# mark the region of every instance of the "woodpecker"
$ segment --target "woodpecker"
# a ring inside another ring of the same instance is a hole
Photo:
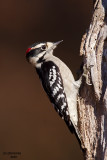
[[[70,70],[64,62],[63,62],[58,58],[53,55],[53,51],[57,46],[58,44],[62,42],[63,41],[60,41],[56,42],[48,42],[36,43],[29,47],[26,52],[26,57],[27,61],[31,63],[34,66],[41,81],[44,89],[54,107],[57,112],[60,116],[65,121],[71,132],[72,132],[76,133],[79,138],[79,134],[77,130],[78,120],[77,107],[77,103],[78,83],[75,81],[71,71]]]

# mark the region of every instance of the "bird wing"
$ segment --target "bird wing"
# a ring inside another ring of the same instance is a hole
[[[66,95],[64,90],[63,81],[61,75],[61,74],[58,67],[51,61],[47,61],[49,62],[46,62],[41,65],[41,69],[36,69],[38,74],[39,74],[39,76],[42,81],[42,83],[43,87],[47,94],[50,100],[53,104],[55,108],[55,109],[59,114],[65,121],[67,123],[71,125],[70,117],[68,111],[68,107]]]

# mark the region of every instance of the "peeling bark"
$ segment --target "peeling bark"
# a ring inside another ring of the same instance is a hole
[[[94,8],[94,10],[91,23],[88,30],[85,34],[82,39],[80,51],[80,55],[83,56],[84,68],[85,76],[82,77],[82,81],[81,86],[79,90],[78,101],[77,100],[79,120],[78,125],[78,126],[80,134],[81,144],[82,148],[85,149],[85,159],[88,160],[94,159],[97,160],[107,160],[107,0],[93,0]]]

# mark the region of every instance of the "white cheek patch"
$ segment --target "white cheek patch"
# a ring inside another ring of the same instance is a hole
[[[39,67],[41,66],[41,63],[38,63],[38,62],[41,57],[44,57],[42,56],[46,53],[45,52],[44,50],[43,52],[33,57],[30,57],[29,61],[33,66],[38,68]]]
[[[36,57],[40,58],[44,56],[42,55],[44,55],[46,51],[42,51],[44,52],[38,54]]]
[[[30,57],[29,61],[35,68],[36,66],[36,64],[39,59],[38,57]]]

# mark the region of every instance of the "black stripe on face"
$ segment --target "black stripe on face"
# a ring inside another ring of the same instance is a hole
[[[36,56],[44,51],[40,48],[42,47],[38,48],[29,50],[31,51],[26,54],[26,58],[29,62],[29,58],[32,57]]]

